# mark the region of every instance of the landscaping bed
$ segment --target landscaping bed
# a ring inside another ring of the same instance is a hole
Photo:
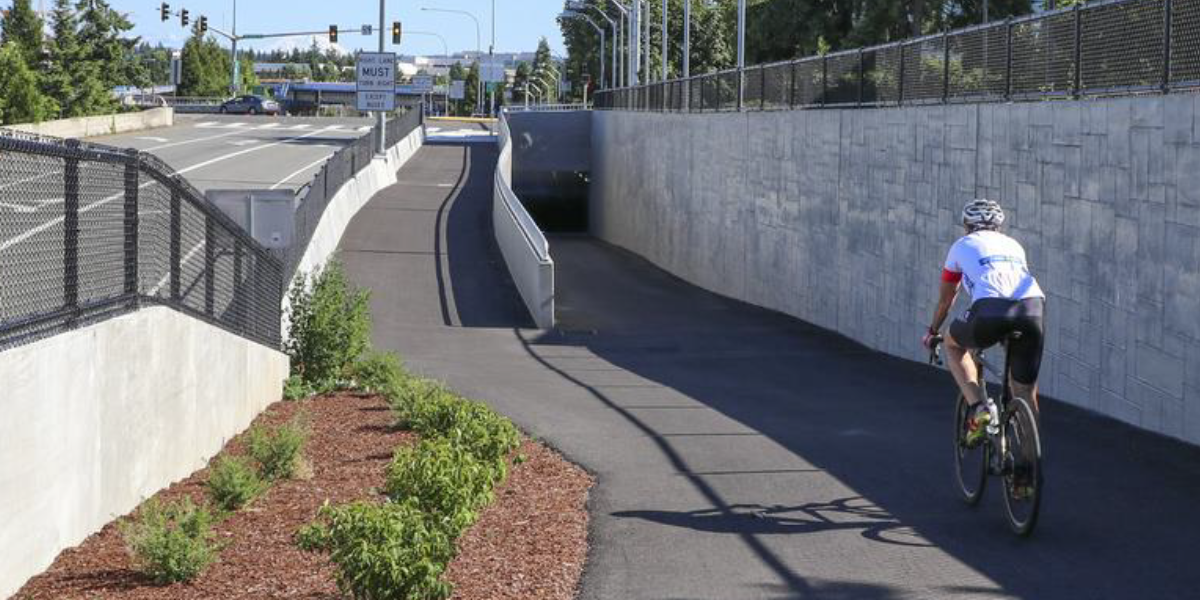
[[[224,546],[215,562],[192,582],[157,585],[134,567],[117,520],[75,547],[64,551],[47,571],[31,580],[14,597],[19,599],[52,598],[190,599],[195,598],[342,598],[335,579],[335,569],[326,555],[300,550],[294,539],[297,531],[312,520],[326,500],[333,504],[378,498],[394,448],[415,443],[416,434],[393,427],[395,419],[382,397],[339,392],[306,400],[276,403],[255,421],[256,425],[279,426],[304,411],[311,431],[304,453],[312,471],[308,479],[281,481],[249,505],[215,524],[214,530]],[[584,505],[591,481],[588,475],[539,443],[524,440],[513,456],[525,456],[525,461],[512,466],[507,480],[496,489],[496,500],[482,511],[478,521],[459,538],[457,553],[444,579],[454,584],[453,598],[472,600],[511,598],[573,598],[585,558],[587,517]],[[189,496],[197,504],[205,502],[208,467],[156,495],[162,501]],[[229,442],[219,457],[243,452],[243,435]]]

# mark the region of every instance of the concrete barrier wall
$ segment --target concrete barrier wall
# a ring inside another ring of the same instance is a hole
[[[151,494],[204,466],[229,438],[246,428],[260,411],[281,397],[281,383],[289,371],[286,355],[164,307],[152,307],[0,353],[0,508],[0,598],[14,593],[28,578],[45,569],[62,549],[76,545],[115,517],[128,513]]]
[[[36,124],[26,124],[6,126],[7,128],[42,135],[64,138],[83,138],[117,134],[127,132],[163,127],[169,127],[173,125],[174,110],[170,108],[156,108],[137,112],[49,121]]]
[[[962,203],[976,195],[996,198],[1009,212],[1009,232],[1026,245],[1033,270],[1048,293],[1048,332],[1041,388],[1046,394],[1170,436],[1200,444],[1200,133],[1195,128],[1198,96],[1170,95],[1097,101],[692,115],[607,112],[594,113],[591,224],[594,235],[640,254],[686,280],[719,293],[773,309],[844,334],[878,350],[917,361],[926,357],[918,342],[930,318],[944,254],[960,232],[957,222]]]
[[[549,245],[543,233],[526,210],[512,188],[513,146],[506,116],[502,115],[498,123],[500,131],[497,139],[500,149],[493,184],[493,225],[494,235],[511,276],[521,296],[535,323],[539,328],[548,329],[554,327],[554,264],[549,251]]]

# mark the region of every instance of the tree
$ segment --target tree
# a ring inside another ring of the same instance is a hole
[[[35,72],[26,65],[21,45],[16,40],[0,45],[0,104],[3,108],[5,123],[10,124],[39,122],[53,116],[58,110],[57,104],[40,90]]]
[[[466,114],[473,114],[477,106],[479,106],[479,96],[480,66],[479,62],[475,61],[471,65],[468,70],[465,82],[465,98],[463,102]]]
[[[185,44],[182,51],[182,74],[179,89],[179,96],[224,97],[227,93],[231,78],[231,61],[228,54],[210,37],[201,37],[198,28],[193,27],[193,35]]]
[[[40,66],[43,49],[43,23],[36,12],[31,8],[31,0],[14,0],[12,7],[7,13],[0,28],[0,45],[17,44],[13,47],[18,51],[25,66],[33,73],[37,73]]]
[[[143,83],[148,79],[143,66],[133,60],[133,50],[139,42],[139,38],[128,38],[123,35],[132,29],[133,25],[126,16],[111,8],[105,0],[80,0],[76,5],[79,22],[78,38],[81,51],[81,59],[95,63],[105,86],[110,89],[116,86]]]

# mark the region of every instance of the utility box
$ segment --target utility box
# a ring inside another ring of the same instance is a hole
[[[245,230],[258,242],[267,248],[280,250],[290,247],[294,240],[296,197],[293,191],[289,189],[279,190],[208,190],[205,198]]]

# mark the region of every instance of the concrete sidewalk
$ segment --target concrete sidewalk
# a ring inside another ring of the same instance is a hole
[[[1200,574],[1194,567],[1200,521],[1200,451],[1048,402],[1044,427],[1049,489],[1039,532],[1029,541],[1015,540],[1006,529],[996,485],[979,509],[966,509],[952,491],[950,433],[954,391],[947,373],[884,356],[789,318],[716,296],[685,284],[630,254],[582,236],[551,239],[557,270],[560,330],[546,335],[532,329],[494,245],[489,224],[494,147],[475,144],[426,146],[400,173],[401,183],[380,193],[353,221],[343,241],[343,258],[357,283],[372,287],[376,346],[400,351],[411,366],[488,402],[598,475],[591,502],[593,545],[580,597],[587,599],[886,598],[1195,598]]]

